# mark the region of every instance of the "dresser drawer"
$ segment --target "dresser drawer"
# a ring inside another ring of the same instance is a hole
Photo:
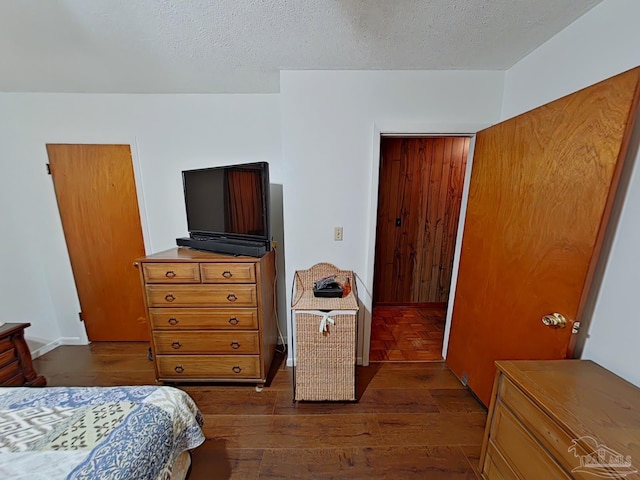
[[[180,355],[156,355],[159,378],[177,380],[182,378],[189,379],[217,379],[222,378],[231,380],[235,379],[260,378],[260,357],[245,355],[228,356]]]
[[[20,372],[14,376],[6,381],[2,382],[2,386],[8,386],[6,387],[15,386],[22,386],[26,384],[26,379],[23,373],[21,372]]]
[[[8,384],[7,382],[18,375],[22,375],[21,367],[18,359],[15,359],[14,361],[0,368],[0,384],[3,385]]]
[[[238,306],[252,307],[257,306],[256,285],[246,284],[228,285],[224,284],[216,285],[208,285],[147,285],[146,289],[148,306],[153,307],[172,307],[179,306],[183,307],[194,306],[219,306],[223,307]]]
[[[566,434],[561,427],[535,405],[505,376],[501,376],[499,395],[500,400],[509,408],[514,415],[551,454],[563,467],[569,471],[576,466],[576,455],[582,456],[588,454],[579,444],[573,442],[574,438]],[[569,451],[570,446],[575,446],[576,454]],[[584,478],[578,471],[576,478]]]
[[[4,339],[0,339],[0,352],[3,352],[13,348],[13,344],[10,338],[2,338]]]
[[[146,283],[200,283],[200,271],[197,263],[143,263],[143,272]]]
[[[13,361],[17,359],[14,348],[9,348],[8,350],[0,352],[0,368],[1,368],[5,366]]]
[[[153,333],[153,339],[155,346],[155,351],[160,354],[260,354],[258,332],[235,332],[219,331],[214,332],[204,331],[177,331],[158,331]]]
[[[256,281],[254,265],[249,263],[200,263],[200,270],[201,278],[203,283],[255,283]]]
[[[518,477],[513,472],[500,453],[495,447],[493,443],[489,442],[486,455],[484,462],[482,474],[485,480],[518,480]]]
[[[526,429],[502,404],[498,403],[495,408],[490,438],[507,462],[521,479],[571,479],[531,435]]]
[[[238,308],[234,309],[216,308],[149,308],[149,315],[152,329],[157,329],[162,330],[169,329],[195,329],[258,330],[257,308]]]

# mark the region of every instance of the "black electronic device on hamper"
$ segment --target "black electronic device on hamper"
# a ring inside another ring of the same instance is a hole
[[[343,293],[343,289],[339,282],[336,281],[335,276],[331,275],[333,276],[324,277],[314,282],[313,292],[315,297],[333,298],[337,298],[342,297]]]

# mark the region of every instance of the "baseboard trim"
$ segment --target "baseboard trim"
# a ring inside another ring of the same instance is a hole
[[[33,360],[51,351],[62,344],[61,339],[56,340],[52,342],[46,343],[46,341],[35,338],[30,339],[39,343],[43,343],[45,344],[41,346],[32,350],[31,351],[31,356]]]
[[[61,337],[53,341],[48,340],[35,337],[26,337],[27,343],[30,341],[42,344],[36,348],[31,348],[31,355],[32,359],[35,359],[46,354],[61,345],[87,345],[91,342],[85,342],[79,337]]]

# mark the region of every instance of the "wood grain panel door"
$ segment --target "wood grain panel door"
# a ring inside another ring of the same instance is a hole
[[[454,251],[467,157],[470,139],[466,137],[438,137],[416,138],[382,137],[381,142],[381,157],[374,281],[374,304],[446,303],[449,295]]]
[[[139,341],[148,340],[148,330],[139,272],[133,265],[133,260],[145,255],[131,155],[129,145],[74,145],[48,144],[47,148],[57,201],[83,317],[88,337],[92,341]]]
[[[459,378],[466,377],[469,387],[488,406],[495,372],[494,361],[504,359],[561,359],[571,357],[575,341],[571,326],[581,318],[601,247],[637,107],[640,69],[634,69],[480,132],[477,136],[447,358],[446,362]],[[564,329],[543,325],[542,317],[556,312],[566,316],[568,323]]]

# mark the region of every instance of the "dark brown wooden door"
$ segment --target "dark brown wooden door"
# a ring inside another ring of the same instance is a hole
[[[134,260],[145,255],[130,149],[128,145],[60,145],[48,144],[47,148],[57,201],[83,317],[89,341],[137,341],[148,340],[148,330],[139,272],[133,265]]]
[[[470,139],[466,137],[417,138],[382,137],[381,142],[381,157],[374,278],[374,304],[447,303],[451,280],[454,248],[457,230],[468,148]]]
[[[446,362],[459,378],[467,377],[468,385],[486,405],[489,401],[495,372],[494,361],[501,359],[563,359],[571,356],[575,337],[572,333],[573,323],[581,318],[608,221],[637,106],[640,69],[635,69],[482,131],[477,135],[448,352]],[[543,324],[542,317],[558,312],[568,319],[566,328],[552,328]]]

